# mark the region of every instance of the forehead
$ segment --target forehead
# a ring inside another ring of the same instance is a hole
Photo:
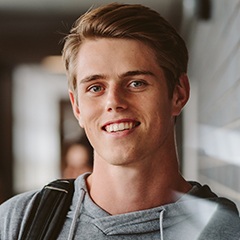
[[[126,68],[147,68],[145,70],[149,68],[159,67],[158,66],[155,55],[152,49],[143,43],[137,40],[104,38],[99,38],[91,40],[85,40],[81,46],[78,53],[77,60],[77,71],[81,76],[83,72],[88,71],[93,71],[101,68],[116,69],[118,68],[118,71],[129,71],[129,69],[123,69]]]

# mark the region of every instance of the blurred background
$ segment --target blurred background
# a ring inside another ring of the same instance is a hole
[[[0,0],[0,203],[15,194],[41,187],[53,179],[61,177],[66,146],[79,140],[83,134],[72,114],[67,92],[67,81],[61,60],[62,39],[69,31],[73,23],[79,16],[93,5],[99,5],[113,1],[68,0]],[[146,1],[115,1],[113,2],[142,3],[155,9],[171,22],[186,41],[190,55],[189,70],[192,92],[190,100],[177,124],[177,140],[179,144],[179,154],[182,174],[189,180],[196,180],[211,185],[212,189],[220,195],[230,198],[237,203],[240,209],[240,30],[240,0],[150,0]]]

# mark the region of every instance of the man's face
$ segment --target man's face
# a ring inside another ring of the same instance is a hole
[[[75,115],[79,122],[80,126],[84,128],[89,139],[95,150],[95,161],[100,158],[114,165],[124,165],[156,157],[170,150],[173,138],[174,116],[179,114],[181,110],[175,106],[172,99],[169,99],[167,84],[162,69],[158,66],[153,53],[149,47],[138,41],[121,39],[110,39],[103,38],[94,40],[88,40],[81,46],[77,60],[77,96],[70,93]]]

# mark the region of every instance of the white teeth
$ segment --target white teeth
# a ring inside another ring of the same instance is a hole
[[[119,131],[128,130],[132,129],[134,127],[133,122],[125,122],[123,123],[116,123],[106,126],[106,131],[109,132],[115,132]]]
[[[118,129],[121,130],[119,131],[124,130],[124,123],[120,123]]]
[[[113,124],[113,131],[118,131],[119,130],[118,125],[119,124]]]

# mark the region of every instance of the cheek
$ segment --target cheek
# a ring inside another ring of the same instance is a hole
[[[170,99],[169,101],[165,99],[159,100],[155,100],[155,104],[154,104],[152,109],[150,110],[152,110],[152,114],[153,114],[159,118],[161,119],[165,119],[169,117],[171,114],[172,108]]]
[[[98,106],[96,103],[92,104],[91,105],[87,102],[82,101],[82,104],[79,106],[80,112],[78,120],[79,124],[82,128],[89,128],[89,129],[93,128],[94,125],[97,124],[96,121],[99,117],[100,116],[98,110]]]

